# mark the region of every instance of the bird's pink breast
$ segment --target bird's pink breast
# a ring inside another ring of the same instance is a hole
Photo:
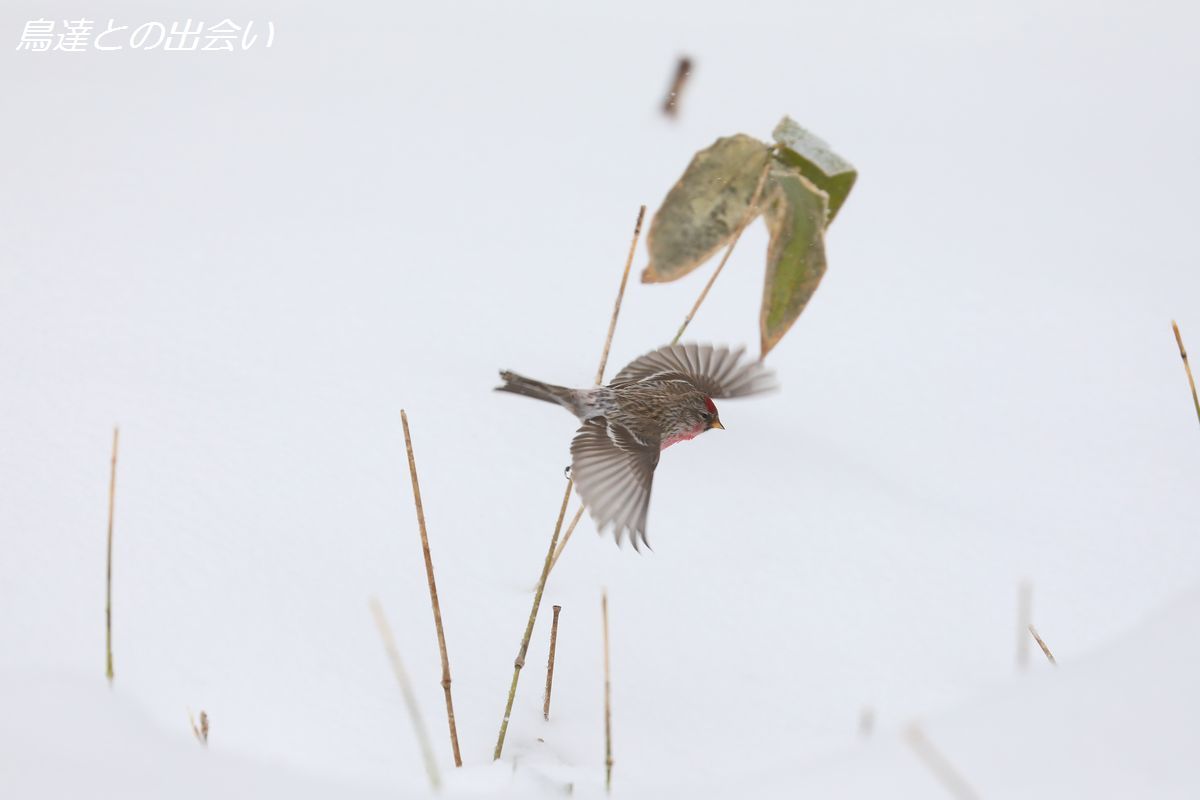
[[[674,444],[693,439],[706,429],[702,426],[690,431],[685,431],[671,435],[663,440],[661,445],[660,450],[664,450]]]

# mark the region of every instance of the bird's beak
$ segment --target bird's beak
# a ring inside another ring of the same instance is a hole
[[[724,430],[725,428],[719,419],[720,418],[714,418],[710,425],[710,429],[719,429]]]

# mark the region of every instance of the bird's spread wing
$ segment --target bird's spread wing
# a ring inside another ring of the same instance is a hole
[[[773,372],[764,367],[758,360],[739,364],[744,348],[730,349],[724,346],[701,345],[690,343],[666,346],[642,356],[630,363],[612,381],[612,386],[634,382],[664,373],[680,373],[708,396],[716,399],[740,397],[768,391],[777,387]]]
[[[611,523],[618,543],[627,531],[636,550],[646,539],[646,520],[653,475],[659,459],[659,442],[643,442],[623,426],[612,424],[602,417],[587,421],[578,431],[572,442],[572,475],[579,493],[601,532]]]

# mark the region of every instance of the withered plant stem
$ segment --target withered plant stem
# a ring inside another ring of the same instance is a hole
[[[610,321],[595,380],[595,384],[599,386],[603,381],[603,375],[605,370],[629,275],[636,248],[640,235],[646,209],[644,204],[639,209],[631,242],[621,280]]]
[[[1056,660],[1045,642],[1031,623],[1027,626],[1029,632],[1037,643],[1048,660],[1052,665],[1057,666]]]
[[[409,678],[399,654],[392,632],[380,603],[373,595],[370,599],[370,608],[407,708],[414,731],[421,748],[426,770],[432,787],[436,791],[440,790],[441,779],[432,748]]]
[[[111,686],[114,676],[112,637],[112,577],[113,543],[116,480],[119,444],[119,427],[114,427],[112,444],[107,529],[106,588],[105,618],[106,632],[106,678]]]
[[[601,603],[603,635],[605,720],[605,757],[606,791],[611,793],[611,782],[613,762],[612,749],[611,716],[611,688],[609,636],[607,593],[605,589],[602,593]]]
[[[556,604],[552,607],[553,613],[547,667],[547,672],[543,711],[544,719],[548,721],[549,717],[555,661],[557,634],[561,606]]]
[[[411,479],[414,502],[422,548],[442,668],[441,684],[443,689],[453,756],[456,767],[461,767],[462,763],[456,726],[451,689],[451,675],[448,654],[427,531],[418,477],[408,420],[406,412],[402,409],[401,418]]]
[[[581,505],[568,525],[567,529],[558,545],[551,564],[551,569],[553,569],[571,537],[585,510],[585,508]]]
[[[514,662],[514,671],[507,697],[505,709],[493,755],[495,760],[501,757],[520,674],[527,652],[547,580],[553,563],[566,511],[573,487],[573,481],[568,479],[558,517],[535,591],[531,610],[517,657]],[[620,284],[597,372],[596,385],[601,384],[631,266],[639,238],[646,207],[642,205],[639,210]]]
[[[864,737],[869,737],[873,734],[875,719],[875,713],[873,708],[869,706],[865,706],[860,710],[859,725],[859,734]]]
[[[672,118],[677,116],[681,96],[692,69],[691,59],[682,55],[677,61],[675,72],[669,90],[662,107],[663,113]]]
[[[910,746],[918,757],[934,775],[948,792],[957,800],[976,800],[979,796],[972,787],[944,754],[933,745],[918,725],[914,724],[908,729],[906,738]]]
[[[199,716],[199,723],[198,725],[189,708],[188,713],[189,721],[192,730],[195,737],[203,746],[207,747],[209,731],[209,719],[207,713],[202,709]]]
[[[493,755],[495,761],[501,757],[504,743],[521,670],[524,664],[540,604],[549,572],[553,554],[556,547],[573,485],[572,481],[568,479],[566,488],[549,548],[545,557],[542,572],[535,590],[533,605],[514,665],[514,672],[507,697],[505,711]]]
[[[1018,667],[1023,670],[1028,668],[1029,662],[1029,638],[1026,634],[1032,618],[1032,584],[1024,579],[1019,585],[1018,596],[1018,614],[1016,659]]]
[[[1200,420],[1200,397],[1198,397],[1196,388],[1187,354],[1181,336],[1179,328],[1176,322],[1172,320],[1172,326],[1179,350],[1185,369],[1192,395],[1195,409],[1197,414],[1198,420]]]

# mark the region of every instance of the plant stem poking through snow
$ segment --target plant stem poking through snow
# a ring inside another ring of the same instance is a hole
[[[524,663],[544,590],[554,559],[565,514],[573,487],[573,481],[568,479],[561,507],[536,589],[530,614],[517,657],[514,662],[514,672],[507,698],[505,710],[493,755],[495,760],[501,757],[521,669]],[[642,205],[639,210],[632,239],[602,353],[596,379],[596,386],[601,384],[629,273],[640,234],[646,206]]]
[[[370,600],[370,606],[373,617],[406,704],[415,733],[421,748],[427,772],[432,788],[436,791],[440,789],[441,779],[434,756],[431,744],[409,679],[402,662],[391,630],[381,605],[376,597],[372,596]]]
[[[544,719],[548,721],[550,708],[555,658],[558,625],[561,605],[554,605],[548,657],[543,713]]]
[[[603,639],[604,671],[605,734],[605,751],[606,791],[611,793],[611,779],[613,763],[612,750],[611,719],[611,691],[609,635],[607,593],[604,589],[601,600]]]
[[[864,738],[869,738],[874,731],[875,713],[873,708],[869,706],[865,706],[860,710],[859,725],[859,734]]]
[[[406,412],[402,408],[401,417],[418,525],[421,541],[442,667],[442,677],[441,684],[443,688],[454,762],[456,767],[461,767],[462,763],[456,727],[451,690],[451,676],[448,656],[430,549],[419,484],[418,476]]]
[[[673,345],[678,343],[724,267],[744,230],[757,214],[759,204],[767,176],[774,162],[774,158],[768,158],[759,177],[755,190],[743,218],[715,270],[705,285],[695,303],[686,316],[671,343]]]
[[[1194,403],[1198,419],[1200,419],[1200,397],[1198,397],[1196,388],[1185,348],[1182,340],[1180,331],[1176,322],[1172,321],[1172,326],[1182,361],[1183,361]]]
[[[198,726],[189,709],[188,714],[191,727],[195,737],[202,744],[207,748],[209,732],[209,719],[207,713],[202,709],[200,713]]]
[[[505,711],[494,752],[494,760],[499,759],[501,755],[521,670],[524,664],[544,589],[549,572],[553,554],[556,547],[573,485],[569,478],[550,545],[546,555],[541,575],[535,591],[533,605],[517,657],[514,662],[514,672],[507,698]]]
[[[1028,668],[1029,660],[1029,638],[1025,635],[1031,624],[1032,614],[1032,584],[1028,581],[1022,581],[1019,586],[1018,597],[1018,613],[1016,661],[1019,669],[1024,670]]]
[[[118,457],[119,437],[119,427],[114,427],[111,460],[107,531],[106,588],[105,618],[106,630],[106,678],[111,686],[114,676],[112,645],[112,565],[116,475]]]
[[[1027,629],[1037,643],[1048,660],[1052,665],[1057,666],[1056,660],[1046,644],[1032,624],[1029,624]]]
[[[979,796],[950,762],[929,740],[918,725],[913,724],[908,730],[905,738],[917,756],[938,779],[950,794],[958,800],[977,800]]]

